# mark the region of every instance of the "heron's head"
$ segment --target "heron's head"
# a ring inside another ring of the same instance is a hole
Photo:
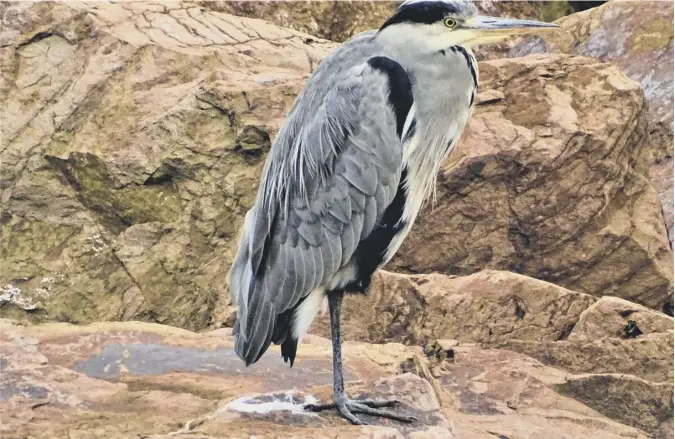
[[[498,41],[510,35],[524,33],[534,29],[559,27],[554,24],[536,21],[483,16],[478,14],[478,10],[471,1],[463,0],[406,0],[399,7],[396,12],[380,29],[379,33],[388,39],[403,44],[407,42],[414,43],[416,47],[422,45],[434,50],[439,50],[455,45],[471,46]]]

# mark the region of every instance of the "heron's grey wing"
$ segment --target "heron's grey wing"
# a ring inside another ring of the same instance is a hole
[[[401,126],[406,116],[391,98],[392,76],[372,59],[328,81],[324,95],[311,95],[306,91],[298,99],[268,158],[256,204],[247,216],[237,256],[230,272],[230,288],[238,311],[236,352],[249,364],[257,360],[271,343],[277,317],[295,306],[315,289],[335,280],[336,273],[349,262],[359,242],[368,236],[396,195],[402,168]],[[409,79],[402,67],[389,58],[376,57],[397,72],[400,81],[407,81],[407,110],[412,102]]]

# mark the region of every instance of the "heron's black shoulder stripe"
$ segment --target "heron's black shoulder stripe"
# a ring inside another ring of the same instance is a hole
[[[461,12],[457,6],[451,2],[429,1],[423,1],[401,6],[395,14],[388,20],[383,25],[380,29],[381,30],[391,25],[401,23],[411,23],[432,24],[440,21],[450,14],[457,14]]]
[[[413,102],[412,84],[409,76],[405,69],[397,62],[390,58],[382,56],[377,56],[369,59],[368,64],[374,69],[378,70],[387,75],[389,84],[389,101],[393,108],[395,113],[397,124],[397,134],[401,139],[404,124]]]

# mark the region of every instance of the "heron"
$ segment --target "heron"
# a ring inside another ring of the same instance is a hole
[[[440,166],[458,142],[473,109],[478,81],[478,67],[471,46],[496,41],[516,32],[557,26],[543,22],[481,16],[472,2],[463,0],[406,0],[379,29],[358,34],[328,55],[309,77],[281,127],[266,160],[254,205],[246,214],[236,254],[228,275],[232,301],[238,312],[233,332],[236,353],[248,366],[258,361],[272,343],[279,345],[283,360],[293,366],[300,340],[326,301],[330,318],[333,359],[333,403],[308,405],[304,408],[315,411],[335,409],[352,424],[365,424],[358,414],[412,423],[416,418],[385,409],[396,405],[396,401],[349,399],[345,391],[341,349],[340,319],[342,299],[347,294],[367,294],[373,274],[390,260],[398,250],[427,199],[433,194]]]

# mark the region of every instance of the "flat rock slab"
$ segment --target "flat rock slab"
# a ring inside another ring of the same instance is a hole
[[[379,345],[346,341],[344,351],[348,391],[351,396],[400,400],[395,410],[418,417],[419,421],[410,425],[364,417],[372,426],[350,426],[334,412],[307,413],[302,404],[328,400],[332,395],[331,344],[320,336],[310,336],[300,345],[298,359],[293,369],[284,364],[275,346],[255,365],[247,368],[233,355],[230,328],[201,334],[166,326],[134,322],[97,323],[86,326],[63,324],[28,325],[5,319],[1,321],[2,339],[0,362],[2,369],[2,437],[61,438],[246,438],[354,438],[387,439],[484,438],[505,437],[540,438],[546,432],[555,431],[559,438],[599,437],[608,438],[648,438],[647,433],[610,419],[576,399],[575,390],[583,380],[521,354],[462,343],[441,343],[455,350],[452,359],[429,359],[421,350],[394,343]]]

